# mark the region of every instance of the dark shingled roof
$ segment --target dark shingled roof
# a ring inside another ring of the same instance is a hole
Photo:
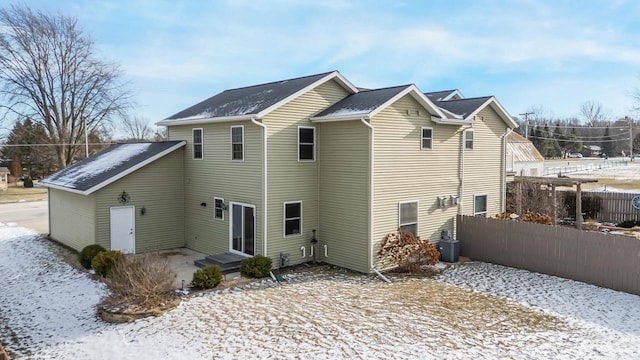
[[[486,97],[468,98],[458,100],[436,101],[434,104],[448,111],[461,116],[464,118],[476,111],[478,108],[491,98],[491,96]]]
[[[404,85],[400,86],[371,90],[367,90],[354,94],[348,96],[313,117],[337,116],[364,113],[368,113],[374,110],[404,90],[412,85]]]
[[[451,89],[453,90],[448,90],[433,92],[429,92],[423,94],[428,97],[432,102],[440,101],[451,94],[457,90],[455,89]]]
[[[177,113],[167,118],[166,120],[191,119],[235,116],[256,114],[283,100],[308,86],[332,73],[334,71],[325,73],[280,81],[240,88],[226,90],[199,103]]]
[[[129,170],[148,161],[155,156],[160,154],[173,148],[180,148],[179,144],[184,144],[184,141],[167,141],[165,142],[137,143],[123,143],[114,145],[103,151],[93,155],[70,166],[47,177],[39,182],[40,186],[59,188],[63,188],[80,192],[85,192]]]

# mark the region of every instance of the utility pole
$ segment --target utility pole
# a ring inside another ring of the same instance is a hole
[[[632,119],[628,117],[624,117],[627,118],[629,125],[629,144],[630,148],[629,155],[632,162],[633,160],[633,145],[632,126]]]
[[[531,115],[536,114],[533,112],[524,112],[526,113],[522,113],[518,115],[526,117],[525,118],[525,138],[528,139],[528,132],[529,134],[528,127],[528,116]]]

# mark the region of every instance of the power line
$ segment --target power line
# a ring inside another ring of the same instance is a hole
[[[81,144],[73,143],[59,143],[57,144],[0,144],[1,147],[16,147],[47,146],[83,146],[86,144],[84,143],[79,143]],[[87,145],[107,145],[118,144],[114,142],[109,142],[107,143],[90,143]]]

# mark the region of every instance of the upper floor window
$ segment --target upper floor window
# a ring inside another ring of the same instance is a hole
[[[474,216],[486,216],[487,212],[487,196],[488,195],[485,194],[481,195],[474,195]]]
[[[432,149],[433,135],[433,128],[426,127],[422,127],[421,130],[421,149]]]
[[[418,204],[417,200],[412,202],[400,202],[398,211],[399,213],[399,228],[404,231],[412,233],[415,236],[417,236],[418,224]]]
[[[194,128],[193,130],[192,128],[193,138],[193,159],[203,159],[203,129],[201,128]]]
[[[467,130],[464,132],[465,140],[465,148],[468,149],[473,149],[474,141],[474,132],[471,130]]]
[[[298,161],[315,161],[315,127],[302,127],[302,126],[298,128]]]
[[[231,144],[232,160],[244,160],[244,131],[243,133],[244,127],[242,126],[231,126]]]
[[[288,202],[284,203],[284,235],[287,236],[300,235],[302,232],[302,204],[301,200],[296,202]]]

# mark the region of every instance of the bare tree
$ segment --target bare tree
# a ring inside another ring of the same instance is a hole
[[[606,121],[609,116],[609,114],[603,110],[602,104],[592,100],[584,102],[581,106],[580,111],[586,120],[587,126],[595,126],[602,125],[602,122]]]
[[[0,9],[0,28],[4,29],[0,34],[0,99],[4,100],[0,105],[3,120],[10,117],[29,118],[43,126],[46,134],[46,141],[54,146],[58,165],[61,169],[70,164],[76,155],[82,153],[85,136],[108,125],[113,116],[119,114],[129,106],[130,96],[120,79],[121,72],[118,65],[99,60],[95,57],[93,42],[78,29],[76,19],[60,15],[52,15],[23,6],[12,5],[8,8]]]
[[[139,141],[149,141],[153,135],[151,126],[148,120],[138,116],[132,117],[128,116],[124,116],[120,124],[120,129],[124,132],[125,136],[128,140]]]

